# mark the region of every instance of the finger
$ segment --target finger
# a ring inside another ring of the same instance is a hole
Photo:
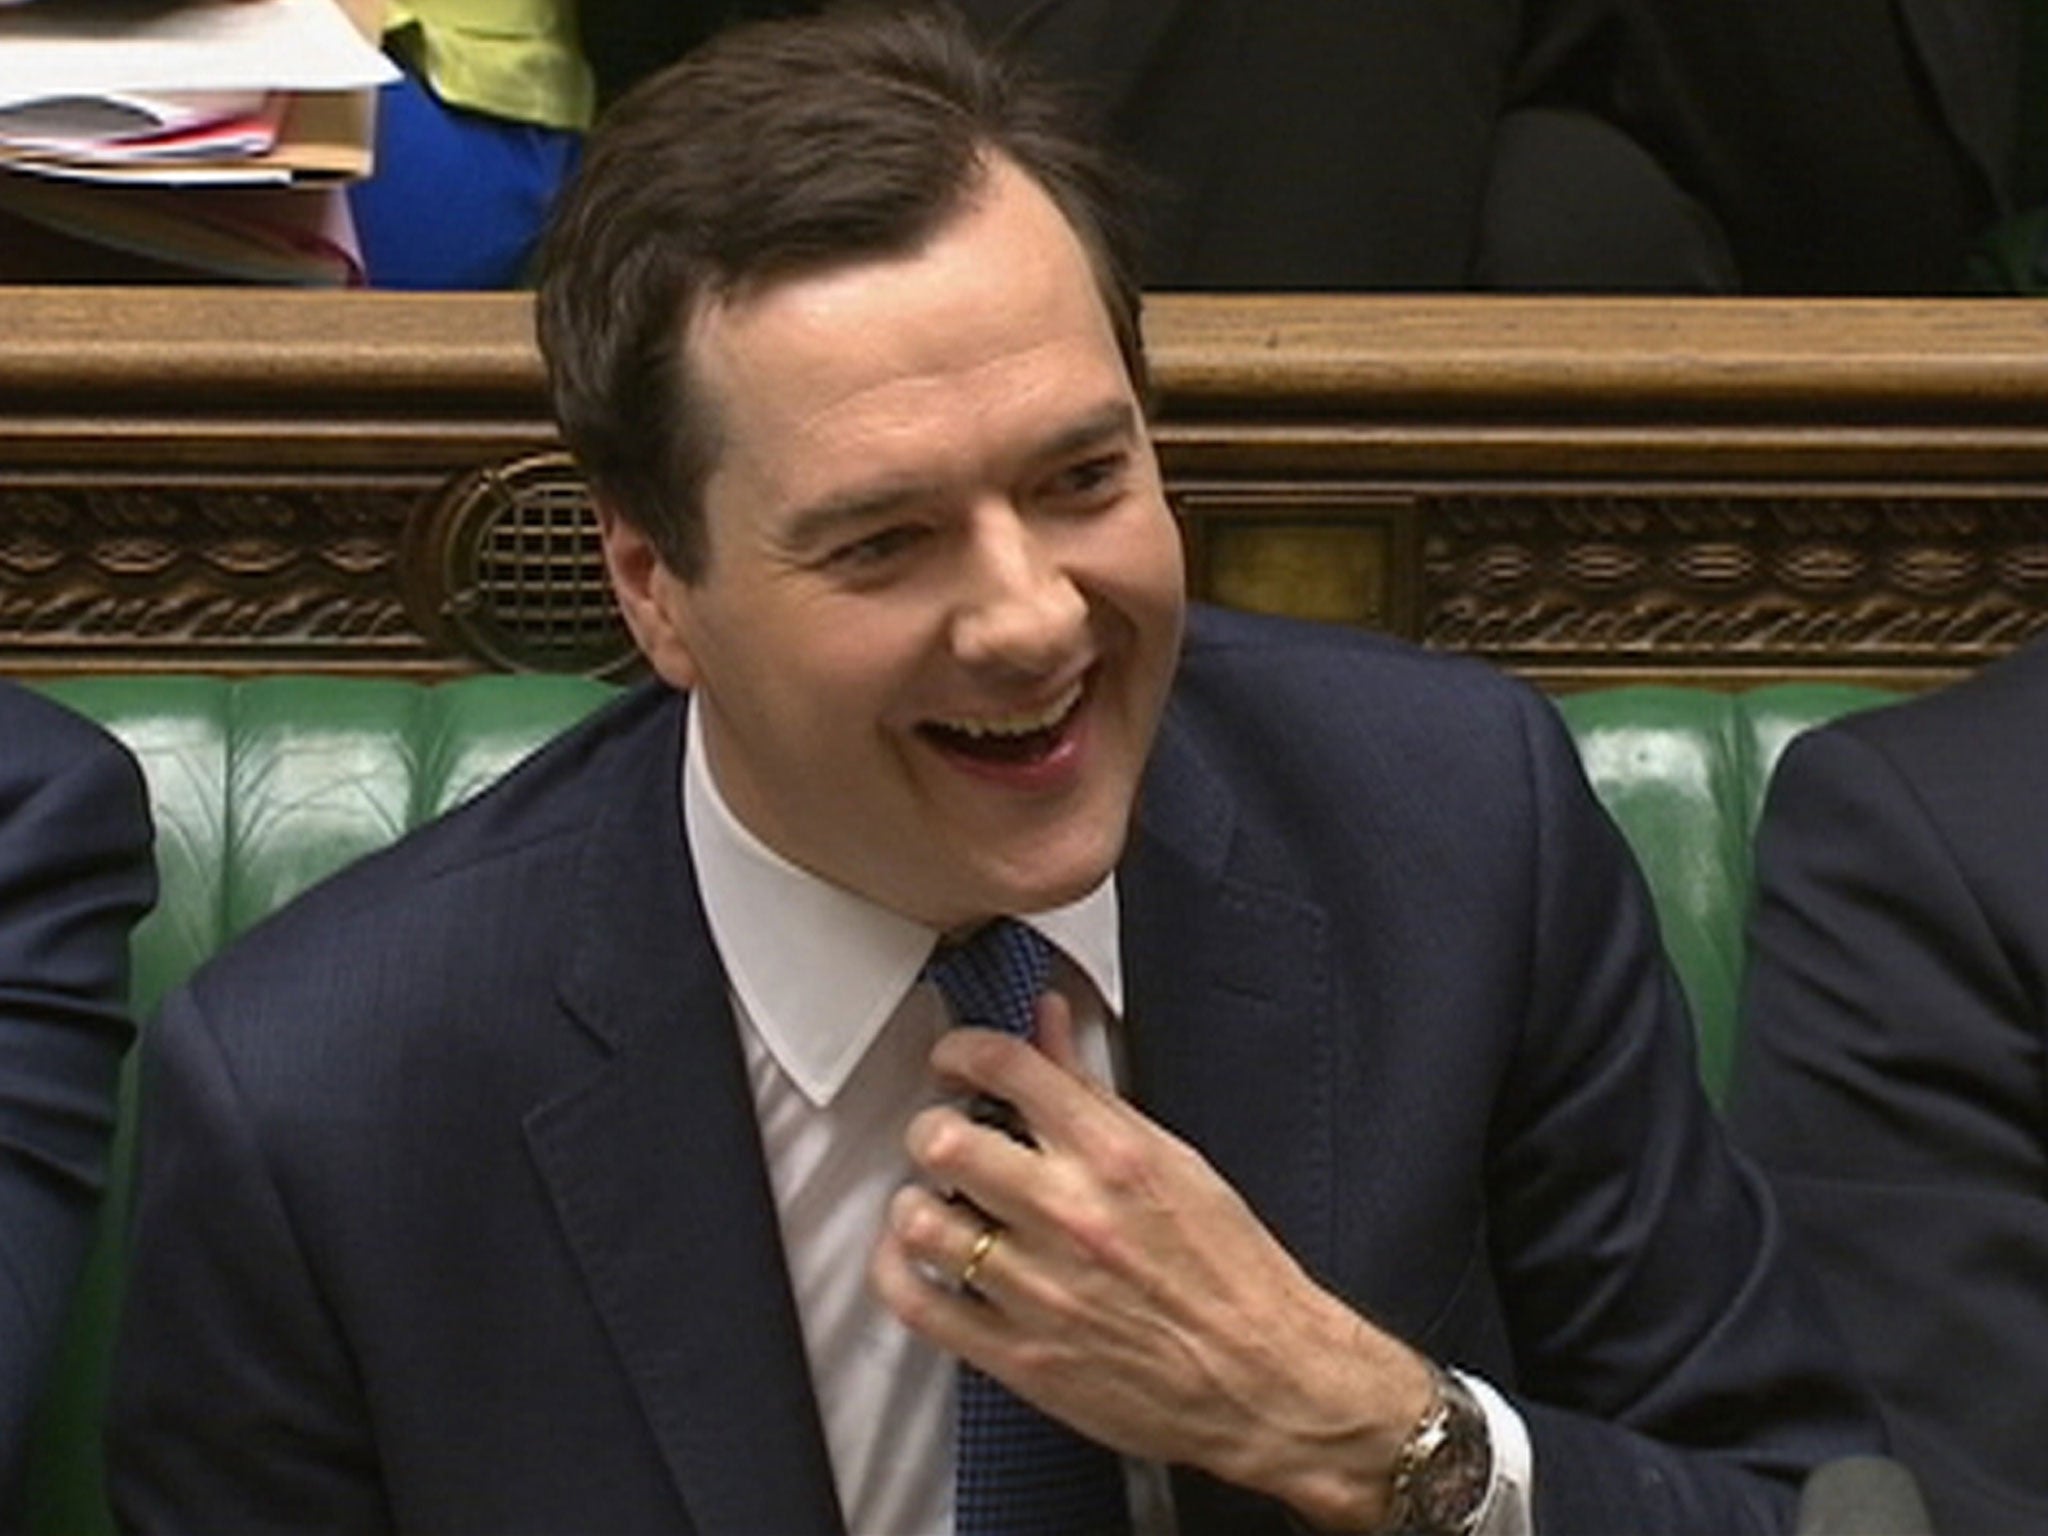
[[[919,1112],[909,1123],[904,1136],[905,1149],[923,1182],[953,1202],[963,1202],[972,1214],[1009,1225],[1029,1218],[1032,1185],[1046,1177],[1045,1161],[1034,1147],[1018,1142],[1002,1130],[977,1123],[956,1107],[942,1104]]]
[[[979,1297],[964,1293],[949,1284],[934,1284],[923,1265],[912,1259],[892,1226],[886,1226],[869,1260],[868,1278],[871,1291],[903,1325],[938,1348],[986,1368],[1003,1323],[999,1309]],[[987,1281],[986,1260],[977,1281]]]
[[[1071,1144],[1078,1120],[1117,1102],[1079,1069],[1078,1064],[1065,1064],[1028,1042],[990,1030],[960,1028],[947,1031],[935,1045],[930,1059],[936,1075],[955,1092],[987,1094],[1012,1104],[1032,1136],[1043,1145],[1049,1138]],[[1070,1059],[1075,1054],[1065,1041],[1055,1045]]]
[[[899,1189],[891,1199],[886,1215],[886,1228],[908,1261],[922,1271],[928,1283],[966,1291],[986,1279],[1002,1241],[1003,1228],[970,1204],[941,1200],[930,1191],[914,1185]]]
[[[1049,990],[1040,996],[1036,1009],[1034,1042],[1042,1053],[1057,1066],[1079,1078],[1088,1075],[1079,1051],[1078,1033],[1070,1000],[1056,991]]]
[[[948,1091],[959,1095],[988,1094],[1024,1106],[1027,1100],[1045,1102],[1078,1090],[1085,1084],[1077,1066],[1062,1063],[1031,1042],[999,1031],[969,1027],[947,1030],[937,1041],[929,1057],[934,1073]]]

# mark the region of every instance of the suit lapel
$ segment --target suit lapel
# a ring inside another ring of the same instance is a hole
[[[1310,1273],[1328,1274],[1333,1263],[1333,1009],[1328,922],[1322,909],[1294,894],[1234,874],[1241,837],[1232,797],[1169,714],[1148,773],[1136,836],[1119,876],[1134,1096],[1147,1114],[1197,1147]],[[1229,1531],[1254,1536],[1294,1530],[1294,1522],[1271,1500],[1182,1467],[1173,1473],[1175,1506],[1182,1531]]]
[[[836,1531],[842,1529],[724,978],[709,941],[684,847],[679,800],[681,709],[660,712],[659,737],[591,790],[600,812],[568,911],[579,939],[560,989],[564,1006],[605,1052],[599,1068],[527,1117],[528,1145],[588,1286],[694,1525],[701,1529]],[[1333,1005],[1327,916],[1275,882],[1241,876],[1234,800],[1170,715],[1149,769],[1134,840],[1120,875],[1134,1095],[1150,1114],[1200,1149],[1311,1272],[1326,1272],[1332,1259]],[[1183,1491],[1206,1510],[1214,1486]]]
[[[608,1053],[597,1072],[528,1116],[528,1143],[592,1295],[695,1526],[705,1530],[837,1531],[842,1525],[810,1382],[739,1043],[684,847],[679,798],[681,707],[660,711],[657,736],[591,794],[603,808],[583,860],[572,913],[579,943],[560,990],[566,1008]]]
[[[1232,872],[1239,833],[1232,798],[1169,716],[1148,774],[1135,842],[1119,875],[1134,1093],[1149,1115],[1198,1147],[1309,1270],[1327,1274],[1333,1253],[1331,1166],[1334,1026],[1327,916],[1318,906],[1271,883],[1249,881]]]

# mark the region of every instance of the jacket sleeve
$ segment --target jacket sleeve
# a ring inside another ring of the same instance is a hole
[[[12,1485],[73,1282],[84,1259],[105,1178],[121,1060],[133,1033],[127,1006],[130,930],[155,900],[150,822],[140,773],[123,748],[88,722],[19,690],[0,690],[0,1007],[0,1489]]]
[[[122,1528],[157,1531],[390,1530],[361,1386],[333,1314],[324,1304],[235,1072],[191,990],[173,993],[147,1033],[142,1061],[146,1091],[127,1288],[114,1372],[109,1433],[110,1497]]]
[[[1732,1148],[1700,1082],[1688,1012],[1660,942],[1654,907],[1625,842],[1593,797],[1570,743],[1545,705],[1528,706],[1533,910],[1525,1028],[1495,1118],[1489,1174],[1491,1243],[1516,1363],[1515,1396],[1532,1432],[1537,1530],[1732,1531],[1790,1528],[1801,1477],[1828,1458],[1883,1449],[1882,1436],[1816,1291],[1792,1262],[1773,1199],[1759,1174]]]

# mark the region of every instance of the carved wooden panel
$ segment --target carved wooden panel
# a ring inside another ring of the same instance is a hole
[[[1821,674],[1908,683],[1955,675],[2048,626],[2048,305],[2027,301],[1781,301],[1169,295],[1148,306],[1161,464],[1187,534],[1195,593],[1218,601],[1394,630],[1442,647],[1476,652],[1561,686],[1634,677],[1730,680]],[[295,294],[264,290],[0,290],[0,672],[161,667],[449,672],[501,664],[586,664],[622,637],[607,624],[579,487],[558,458],[524,295]]]
[[[339,660],[384,668],[439,664],[398,600],[397,538],[430,480],[338,477],[315,482],[222,474],[199,478],[14,475],[0,481],[0,654],[24,660],[40,657],[173,667],[307,665]]]
[[[1980,664],[2048,628],[2048,496],[2028,486],[1755,489],[1655,488],[1448,494],[1427,498],[1422,639],[1447,648],[1479,651],[1526,670],[1592,669],[1621,657],[1637,667],[1684,669],[1751,667],[1783,671],[1960,669]]]

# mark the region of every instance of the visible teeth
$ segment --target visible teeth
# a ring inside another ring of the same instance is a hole
[[[1083,686],[1078,680],[1041,710],[1002,716],[940,721],[943,728],[973,738],[1028,735],[1049,729],[1063,720],[1079,701]]]

